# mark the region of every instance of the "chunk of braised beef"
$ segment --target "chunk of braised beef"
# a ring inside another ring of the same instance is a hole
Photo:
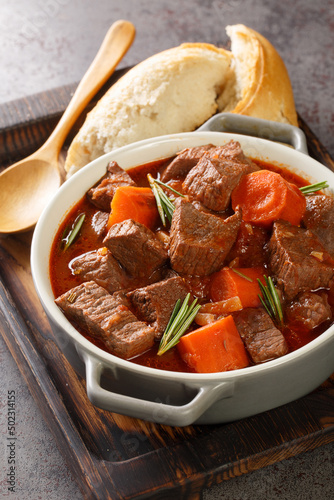
[[[55,301],[68,319],[72,321],[79,327],[94,337],[101,339],[110,350],[114,354],[124,358],[130,358],[139,354],[152,347],[154,340],[154,329],[143,322],[139,321],[129,309],[125,302],[119,294],[114,296],[109,294],[106,290],[95,283],[91,281],[82,284],[70,290],[59,297]]]
[[[334,275],[334,261],[326,251],[317,237],[310,231],[300,227],[292,225],[288,222],[281,220],[274,222],[272,234],[268,245],[270,264],[271,270],[277,281],[277,286],[281,289],[286,300],[291,300],[297,295],[302,292],[325,288],[329,286]]]
[[[302,221],[306,228],[310,230],[315,234],[316,234],[321,241],[328,252],[334,257],[334,199],[330,196],[318,194],[306,196],[306,210]]]
[[[127,296],[131,301],[135,309],[136,315],[141,319],[151,324],[155,331],[155,338],[160,339],[164,332],[174,308],[178,298],[183,302],[189,290],[186,284],[181,277],[176,276],[133,291],[128,293]]]
[[[162,182],[167,182],[172,179],[177,179],[184,178],[190,170],[194,167],[205,152],[214,147],[212,144],[190,148],[187,148],[178,153],[177,155],[162,173],[161,178]]]
[[[180,274],[198,275],[199,276],[207,275],[219,270],[223,266],[227,256],[237,236],[241,221],[241,213],[237,212],[233,215],[225,219],[199,210],[190,202],[185,199],[180,198],[175,201],[176,208],[173,214],[170,233],[170,259],[172,268]]]
[[[161,178],[163,182],[167,182],[172,179],[183,179],[197,163],[204,156],[210,159],[220,160],[220,161],[224,160],[228,162],[237,162],[244,165],[247,173],[259,169],[259,167],[249,158],[244,155],[240,143],[237,141],[231,140],[226,145],[220,146],[215,146],[211,144],[189,148],[182,150],[166,168],[163,172]]]
[[[105,235],[107,231],[107,225],[109,216],[109,212],[100,211],[96,211],[93,216],[91,223],[94,230],[96,234],[100,237],[106,236]]]
[[[122,169],[115,161],[111,161],[108,165],[106,174],[102,178],[97,185],[90,189],[87,193],[88,198],[98,209],[105,211],[110,212],[110,204],[117,188],[117,187],[121,186],[136,185],[127,172]]]
[[[81,255],[77,257],[70,262],[69,266],[73,274],[79,276],[84,281],[94,281],[99,285],[104,288],[110,293],[127,288],[131,285],[131,279],[106,247],[103,247],[98,249]]]
[[[227,161],[222,161],[215,159],[211,159],[205,154],[190,171],[187,175],[183,183],[183,191],[192,199],[198,200],[206,207],[215,211],[223,211],[229,206],[232,191],[238,184],[242,176],[247,170],[242,163]]]
[[[261,363],[284,356],[288,351],[288,346],[283,335],[275,326],[270,317],[264,309],[260,308],[245,308],[232,313],[238,331],[251,358],[254,363]]]
[[[135,277],[139,277],[150,276],[155,271],[165,265],[168,259],[168,253],[163,243],[157,238],[153,232],[144,225],[130,219],[125,220],[125,221],[112,225],[103,241],[104,245],[108,248],[113,256],[129,274]]]
[[[311,330],[332,318],[332,312],[328,300],[327,293],[319,291],[317,292],[305,292],[297,296],[285,309],[286,318],[290,324],[302,325]]]
[[[194,167],[188,173],[183,183],[183,189],[191,198],[199,201],[208,208],[215,211],[224,211],[229,205],[232,191],[239,183],[242,176],[259,169],[257,165],[244,155],[239,142],[233,140],[223,146],[219,146],[211,148],[205,152]]]
[[[207,154],[211,159],[216,159],[237,162],[243,164],[247,173],[260,169],[252,160],[245,155],[243,151],[239,142],[234,140],[230,140],[226,145],[221,146],[217,146],[213,149],[210,149]]]
[[[159,268],[148,276],[144,275],[134,277],[129,274],[112,255],[106,247],[102,247],[97,250],[91,251],[81,255],[75,258],[70,262],[69,266],[73,274],[80,277],[81,281],[94,281],[105,289],[110,293],[122,292],[123,294],[137,288],[146,286],[171,276],[172,272],[167,267]]]
[[[270,236],[267,230],[261,227],[253,225],[247,222],[242,221],[238,233],[236,240],[231,250],[228,255],[228,263],[234,261],[236,267],[252,267],[265,266],[267,258],[266,255],[266,246],[269,240]]]

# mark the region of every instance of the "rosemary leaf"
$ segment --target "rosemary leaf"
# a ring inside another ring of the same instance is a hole
[[[279,325],[283,325],[283,314],[281,305],[278,293],[273,283],[271,278],[269,276],[268,281],[268,287],[270,291],[270,294],[273,299],[274,306],[276,313],[277,320]]]
[[[169,221],[170,222],[171,222],[172,216],[175,209],[175,206],[161,188],[160,186],[156,186],[158,191],[161,204],[166,215]]]
[[[263,284],[259,278],[258,281],[262,295],[259,294],[260,301],[270,316],[277,325],[281,327],[283,326],[283,313],[278,293],[275,287],[271,278],[264,276],[264,278],[266,285]]]
[[[155,182],[161,186],[162,186],[169,190],[178,195],[178,196],[185,197],[185,196],[167,184],[164,183],[158,179],[155,179]]]
[[[151,174],[146,174],[151,188],[156,200],[158,210],[163,226],[166,226],[166,217],[171,224],[171,222],[173,213],[175,209],[175,206],[172,201],[167,195],[164,191],[161,186],[162,186],[172,191],[176,194],[183,197],[183,195],[166,184],[163,183],[163,182],[153,178]]]
[[[85,217],[85,213],[81,213],[75,220],[67,236],[61,240],[65,243],[64,250],[65,252],[74,241],[78,234],[83,224]]]
[[[168,322],[167,327],[166,325],[166,330],[168,330],[173,322],[176,316],[180,309],[181,303],[181,299],[178,299],[175,305],[172,313]]]
[[[168,350],[175,346],[179,341],[182,336],[189,327],[193,321],[197,314],[200,308],[200,305],[197,305],[191,313],[191,314],[187,315],[182,326],[177,332],[177,333],[168,343],[160,353],[157,353],[160,355],[164,353]]]
[[[158,191],[160,195],[160,196],[164,203],[169,209],[173,211],[175,208],[175,206],[171,200],[162,189],[162,188],[158,186]]]
[[[270,292],[268,284],[269,284],[268,279],[265,275],[264,277],[266,284],[264,286],[260,280],[258,280],[262,294],[263,297],[260,297],[262,303],[265,307],[269,315],[275,320],[276,315],[276,311]]]
[[[158,190],[158,189],[151,174],[147,175],[148,180],[156,201],[157,207],[163,226],[166,226],[165,213],[160,197]]]
[[[179,309],[177,313],[178,314],[171,313],[174,317],[174,319],[171,323],[170,328],[166,329],[160,343],[160,348],[164,348],[165,346],[175,334],[179,326],[182,322],[185,316],[187,311],[190,294],[187,294],[187,295],[182,305]]]
[[[272,309],[270,300],[268,297],[267,292],[264,286],[259,282],[262,294],[262,297],[259,293],[259,298],[263,306],[267,312],[270,317],[273,318],[275,314],[275,310]]]
[[[327,182],[328,181],[323,181],[321,182],[320,182],[305,186],[299,188],[302,193],[305,194],[309,194],[328,188],[329,186]]]
[[[181,306],[180,300],[177,301],[169,321],[162,338],[159,346],[158,355],[162,355],[163,354],[178,343],[180,338],[189,327],[197,314],[198,310],[200,309],[200,305],[196,305],[198,300],[196,298],[189,307],[188,303],[191,295],[188,293]]]
[[[234,272],[238,275],[250,282],[253,282],[253,280],[249,277],[244,274],[240,271],[235,269],[236,268],[231,267],[232,271]]]

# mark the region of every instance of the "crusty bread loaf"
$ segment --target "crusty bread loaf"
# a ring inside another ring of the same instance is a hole
[[[227,111],[297,124],[296,114],[291,86],[288,74],[282,60],[272,45],[259,34],[242,25],[227,26],[227,32],[231,38],[232,51],[221,49],[209,44],[195,43],[187,43],[167,50],[148,58],[131,69],[111,87],[87,116],[83,125],[73,140],[69,148],[65,163],[65,170],[69,176],[94,159],[114,149],[139,140],[160,135],[190,131],[194,130],[217,112]]]

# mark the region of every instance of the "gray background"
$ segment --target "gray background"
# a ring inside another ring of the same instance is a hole
[[[48,89],[79,81],[93,58],[109,26],[117,19],[128,19],[136,25],[137,33],[134,44],[119,67],[123,67],[134,64],[154,53],[186,41],[202,41],[224,46],[229,42],[224,30],[227,24],[242,23],[259,31],[271,41],[282,55],[288,69],[294,90],[297,109],[334,158],[334,109],[333,105],[334,61],[334,0],[259,1],[255,0],[190,0],[182,2],[178,0],[96,0],[0,0],[0,103],[13,100]],[[0,391],[0,429],[3,436],[6,432],[7,390],[15,390],[17,407],[17,433],[18,493],[9,495],[13,500],[80,500],[82,496],[76,482],[65,463],[52,435],[29,392],[4,342],[0,339],[1,386]],[[296,499],[311,500],[318,498],[328,499],[334,497],[334,445],[330,444],[255,472],[233,479],[204,492],[203,499],[250,500]],[[3,453],[1,453],[0,499],[8,496],[5,475],[7,469]]]

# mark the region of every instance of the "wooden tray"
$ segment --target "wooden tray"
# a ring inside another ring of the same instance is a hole
[[[312,393],[292,403],[247,419],[224,425],[171,428],[107,412],[94,407],[87,399],[84,381],[77,376],[57,346],[48,322],[35,292],[30,272],[30,247],[32,232],[18,235],[0,237],[0,331],[59,446],[83,493],[84,498],[104,500],[144,498],[200,498],[203,489],[216,483],[266,466],[330,442],[334,440],[334,376]],[[0,106],[0,159],[3,167],[32,152],[45,141],[69,101],[74,86],[65,87]],[[334,163],[307,125],[301,119],[301,126],[307,135],[310,155],[334,170]],[[117,71],[109,84],[119,77],[122,71]]]

